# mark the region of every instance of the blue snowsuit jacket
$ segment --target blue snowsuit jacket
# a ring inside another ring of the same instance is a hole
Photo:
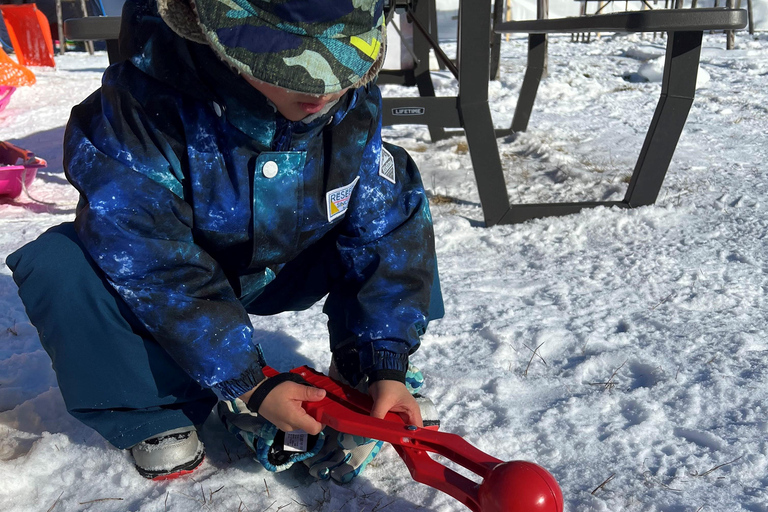
[[[75,226],[90,255],[148,331],[192,378],[228,399],[243,393],[262,379],[260,350],[252,342],[253,327],[239,298],[258,294],[290,260],[331,232],[343,267],[341,282],[326,300],[332,346],[340,342],[334,336],[352,337],[360,358],[360,371],[370,376],[378,372],[406,372],[409,354],[416,350],[425,327],[436,265],[431,219],[420,176],[404,150],[381,142],[381,96],[375,84],[349,91],[330,112],[310,122],[290,122],[277,113],[266,99],[218,59],[208,47],[178,37],[163,22],[151,0],[126,5],[120,44],[122,53],[131,57],[106,69],[101,88],[73,109],[65,134],[64,166],[68,178],[81,194]]]

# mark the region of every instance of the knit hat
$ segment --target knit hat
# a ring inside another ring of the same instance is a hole
[[[190,40],[210,46],[218,56],[241,73],[261,81],[293,91],[318,95],[335,93],[350,87],[358,87],[373,79],[380,69],[384,59],[385,39],[383,0],[158,0],[158,9],[162,18],[176,33]]]

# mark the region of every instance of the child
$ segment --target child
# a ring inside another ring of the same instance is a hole
[[[68,179],[82,194],[75,221],[53,228],[7,258],[27,312],[51,358],[68,411],[120,449],[129,449],[142,476],[167,479],[195,469],[203,460],[203,447],[195,432],[217,402],[226,425],[248,443],[268,470],[281,470],[303,459],[315,476],[346,481],[358,474],[376,453],[380,443],[348,438],[324,428],[301,408],[301,402],[321,400],[325,392],[305,385],[291,373],[265,379],[261,349],[253,344],[250,316],[306,309],[325,296],[332,358],[331,374],[369,392],[374,401],[373,417],[396,411],[413,424],[423,424],[419,405],[411,394],[421,377],[408,363],[429,320],[443,316],[428,203],[416,167],[403,149],[381,142],[381,94],[373,82],[383,60],[384,24],[382,0],[157,0],[140,0],[125,4],[119,52],[128,59],[106,69],[102,87],[73,110],[65,136],[64,164]],[[307,452],[283,452],[284,432],[299,429],[308,440]]]

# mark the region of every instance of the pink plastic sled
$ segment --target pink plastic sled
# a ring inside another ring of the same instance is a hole
[[[16,89],[16,87],[4,85],[0,85],[0,112],[4,110],[10,100],[11,96]]]
[[[37,169],[47,166],[47,162],[43,159],[37,157],[31,152],[15,146],[6,142],[0,141],[0,197],[13,199],[19,196],[25,188],[29,187],[36,175]]]

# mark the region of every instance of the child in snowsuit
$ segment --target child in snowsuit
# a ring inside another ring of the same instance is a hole
[[[381,96],[373,81],[385,54],[383,0],[156,0],[139,0],[125,4],[119,52],[127,59],[106,69],[101,88],[73,110],[65,135],[64,167],[68,178],[81,194],[75,221],[55,227],[7,258],[26,309],[51,359],[69,412],[120,449],[129,449],[142,476],[162,479],[195,469],[203,459],[203,447],[195,432],[217,402],[224,423],[248,443],[268,470],[281,470],[302,459],[316,476],[346,481],[358,474],[377,452],[380,444],[327,431],[301,408],[302,401],[323,399],[323,391],[307,386],[291,373],[265,379],[262,349],[252,343],[253,328],[249,316],[305,309],[325,297],[333,375],[368,391],[374,400],[373,417],[396,411],[418,426],[423,418],[412,392],[421,385],[420,374],[408,365],[429,320],[443,316],[428,203],[416,168],[404,149],[381,142]],[[282,452],[283,432],[302,429],[310,441],[306,452]]]

